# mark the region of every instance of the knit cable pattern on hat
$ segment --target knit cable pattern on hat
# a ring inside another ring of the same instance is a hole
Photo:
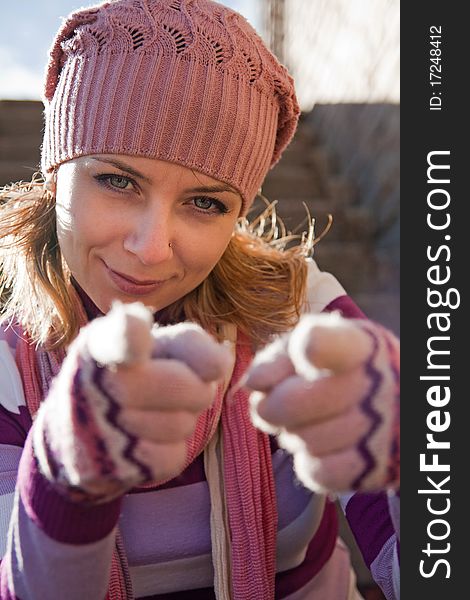
[[[44,97],[46,124],[42,155],[42,171],[49,172],[65,161],[80,156],[99,153],[116,153],[142,156],[174,162],[196,170],[232,185],[242,195],[244,213],[249,208],[269,169],[276,163],[295,132],[299,115],[299,109],[291,76],[268,49],[246,19],[231,9],[209,0],[115,0],[73,13],[65,20],[54,41],[46,74]]]

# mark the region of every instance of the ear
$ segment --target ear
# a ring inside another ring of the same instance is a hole
[[[58,172],[54,171],[52,173],[48,173],[46,176],[45,181],[43,185],[44,189],[50,192],[54,195],[56,194],[57,182],[57,173]]]

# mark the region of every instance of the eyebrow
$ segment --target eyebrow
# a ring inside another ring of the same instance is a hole
[[[150,184],[151,180],[140,172],[129,165],[116,159],[100,158],[92,156],[90,158],[95,161],[110,164],[122,170],[127,172],[127,173],[143,180]]]
[[[190,193],[210,193],[225,192],[229,192],[238,196],[239,194],[235,190],[228,186],[221,184],[222,185],[206,186],[193,188],[186,190]]]
[[[106,158],[100,158],[92,156],[90,158],[95,161],[110,164],[132,175],[145,181],[150,184],[152,183],[151,179],[146,176],[126,163],[116,159]],[[188,193],[208,193],[229,192],[238,196],[240,194],[228,185],[221,183],[221,184],[209,186],[203,186],[192,188],[187,190]]]

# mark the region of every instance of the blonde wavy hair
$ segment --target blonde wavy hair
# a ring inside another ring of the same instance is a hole
[[[301,236],[288,234],[276,215],[275,203],[268,204],[251,222],[245,218],[239,220],[225,253],[205,281],[191,292],[160,312],[158,321],[167,324],[187,319],[200,323],[205,329],[214,332],[226,321],[233,323],[250,338],[255,347],[265,344],[272,336],[290,330],[299,318],[306,291],[307,267],[306,257],[310,254],[313,246],[313,220],[309,219],[308,231]],[[80,326],[79,319],[71,290],[71,277],[61,253],[56,232],[55,198],[52,193],[46,190],[41,175],[36,174],[30,183],[19,182],[0,189],[0,284],[2,320],[13,320],[19,323],[33,342],[52,350],[66,347],[76,337]]]

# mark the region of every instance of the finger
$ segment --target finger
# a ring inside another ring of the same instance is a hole
[[[294,468],[300,480],[310,489],[318,493],[324,493],[335,492],[337,493],[351,491],[354,483],[361,474],[364,467],[364,463],[356,449],[348,448],[346,450],[321,458],[311,456],[306,452],[297,453],[294,457]]]
[[[358,407],[354,407],[341,415],[318,424],[298,427],[282,431],[279,436],[279,445],[293,453],[306,449],[311,456],[322,457],[330,454],[345,450],[350,447],[356,445],[359,439],[366,435],[371,426],[371,421]]]
[[[344,372],[355,368],[367,360],[373,349],[373,343],[371,337],[361,325],[359,320],[346,319],[335,313],[328,314],[306,315],[302,318],[290,336],[288,344],[288,351],[297,372],[309,378],[318,377],[318,370],[325,369],[338,373]]]
[[[143,304],[139,303],[126,304],[116,301],[107,315],[96,319],[89,324],[83,331],[86,338],[86,345],[90,354],[95,361],[104,366],[129,365],[136,363],[150,357],[152,345],[152,338],[150,333],[153,320],[151,313]]]
[[[198,375],[203,381],[217,381],[231,374],[233,363],[233,355],[228,346],[219,343],[196,323],[181,323],[180,324],[164,327],[157,327],[152,330],[154,341],[152,354],[153,358],[170,358],[182,361]]]
[[[258,405],[266,398],[266,394],[262,392],[256,391],[250,395],[250,415],[253,425],[262,431],[270,435],[275,435],[280,433],[281,429],[280,427],[272,424],[262,419],[258,411]]]
[[[168,359],[155,359],[136,364],[132,369],[120,369],[116,372],[107,371],[104,376],[104,384],[109,393],[122,405],[131,408],[147,410],[187,410],[194,413],[198,413],[210,406],[215,398],[216,388],[216,383],[203,381],[186,365],[180,361]]]
[[[346,411],[360,400],[369,388],[370,383],[357,368],[355,371],[334,376],[325,376],[314,381],[310,381],[298,375],[289,377],[276,387],[267,395],[259,401],[256,407],[259,417],[271,425],[287,428],[299,427],[308,424],[312,425],[322,422]]]
[[[187,411],[151,411],[126,408],[122,409],[118,417],[119,424],[129,433],[137,437],[156,443],[172,443],[184,441],[190,437],[194,431],[197,423],[197,418],[194,414]]]
[[[145,440],[139,440],[134,450],[134,455],[136,459],[140,461],[149,468],[155,480],[160,481],[170,479],[175,477],[181,473],[184,467],[186,460],[187,451],[185,442],[160,444]]]
[[[268,345],[256,354],[246,375],[243,382],[243,386],[253,390],[268,391],[288,377],[295,374],[295,370],[287,352],[287,337],[281,337]]]

